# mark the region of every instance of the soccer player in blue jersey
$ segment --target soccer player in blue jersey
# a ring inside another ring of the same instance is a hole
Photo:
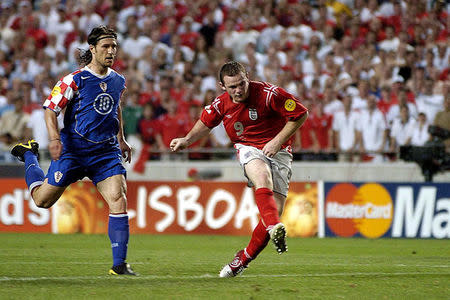
[[[49,149],[52,160],[46,177],[39,166],[37,158],[38,150],[38,143],[32,140],[25,144],[16,144],[10,152],[26,165],[25,179],[33,199],[38,207],[49,208],[59,199],[68,185],[87,176],[91,179],[109,206],[109,215],[108,234],[112,245],[113,265],[109,271],[110,275],[137,275],[126,262],[129,232],[126,197],[126,171],[122,163],[122,156],[126,162],[131,162],[131,149],[125,140],[123,131],[120,99],[125,89],[125,78],[111,69],[117,52],[117,34],[106,26],[98,26],[92,30],[88,37],[89,50],[81,56],[86,66],[64,77],[57,83],[44,103],[46,124],[50,140]],[[65,107],[64,128],[60,131],[57,124],[57,116]]]

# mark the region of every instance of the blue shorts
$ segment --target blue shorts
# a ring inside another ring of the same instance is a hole
[[[90,178],[95,185],[105,179],[114,175],[122,174],[126,177],[126,171],[122,163],[121,152],[118,147],[111,147],[106,151],[99,152],[83,153],[63,152],[59,160],[51,162],[46,178],[48,178],[48,183],[54,186],[65,187],[73,183],[86,177]]]

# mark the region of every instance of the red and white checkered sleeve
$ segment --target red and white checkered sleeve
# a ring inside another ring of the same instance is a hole
[[[77,85],[74,81],[74,74],[69,74],[57,82],[51,93],[45,101],[43,107],[53,110],[55,113],[59,114],[60,112],[68,103],[74,96],[78,89]]]

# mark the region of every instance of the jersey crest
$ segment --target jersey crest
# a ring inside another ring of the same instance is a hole
[[[255,119],[256,121],[258,117],[257,110],[254,108],[249,108],[249,118],[254,121]]]
[[[107,88],[107,83],[105,82],[100,82],[99,85],[103,92],[106,92]]]
[[[56,171],[54,174],[54,178],[56,183],[57,183],[62,179],[63,175],[64,174],[59,171]]]

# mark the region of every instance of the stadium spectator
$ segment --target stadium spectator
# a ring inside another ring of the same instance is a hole
[[[395,36],[395,31],[394,27],[390,26],[385,27],[386,38],[379,44],[379,48],[387,52],[393,51],[394,53],[398,49],[400,42],[399,38]]]
[[[123,51],[128,54],[131,58],[136,59],[142,58],[146,47],[152,44],[152,40],[146,36],[140,34],[139,28],[135,25],[127,29],[129,33],[123,42]]]
[[[450,95],[447,94],[447,96],[444,103],[444,110],[441,111],[436,114],[433,125],[437,126],[446,130],[450,131]],[[450,138],[448,138],[444,141],[446,146],[446,151],[449,152],[450,150]]]
[[[215,20],[215,11],[209,10],[206,15],[202,26],[199,30],[199,32],[202,36],[206,44],[206,46],[207,50],[208,50],[214,46],[215,41],[215,37],[218,31],[218,26]]]
[[[128,140],[130,136],[137,135],[138,125],[139,121],[142,116],[143,112],[143,107],[139,103],[139,95],[137,91],[133,91],[126,96],[122,110],[124,133]],[[148,103],[152,104],[152,101],[147,101],[143,104]]]
[[[345,95],[342,101],[344,109],[343,111],[339,111],[334,114],[332,128],[334,132],[335,136],[335,147],[339,155],[339,161],[352,161],[355,150],[356,152],[357,135],[356,131],[358,127],[359,123],[359,113],[351,110],[352,103],[352,99],[350,95]]]
[[[102,17],[95,12],[95,7],[94,3],[90,2],[87,2],[86,4],[82,6],[83,10],[81,16],[79,20],[79,28],[85,32],[87,35],[94,28],[102,24],[104,22],[103,21]]]
[[[406,85],[409,90],[413,92],[416,97],[416,101],[417,103],[417,98],[423,90],[424,85],[425,81],[425,68],[423,67],[418,66],[417,68],[416,66],[412,72],[410,80],[408,81]]]
[[[204,108],[200,119],[185,137],[173,139],[170,143],[171,150],[176,152],[187,147],[207,134],[222,121],[230,138],[235,145],[241,165],[250,184],[255,187],[255,200],[261,216],[261,220],[254,230],[249,245],[237,253],[231,263],[224,266],[220,273],[220,277],[233,277],[243,272],[250,261],[255,259],[271,239],[279,253],[287,251],[285,226],[280,222],[279,217],[282,212],[288,189],[290,166],[292,162],[292,156],[289,150],[292,136],[307,118],[307,109],[292,95],[280,88],[267,83],[250,81],[243,65],[232,60],[222,66],[219,73],[220,82],[224,93],[215,99],[211,105]]]
[[[33,8],[31,3],[27,0],[21,0],[18,4],[18,10],[19,10],[16,15],[10,16],[10,18],[8,21],[8,26],[12,29],[16,31],[22,31],[20,30],[26,31],[31,24],[33,24],[33,20],[36,16],[33,16]]]
[[[138,103],[141,107],[145,105],[146,103],[150,103],[155,107],[159,106],[160,98],[160,92],[156,91],[154,78],[151,76],[145,76],[143,88],[138,91],[139,95],[139,98]]]
[[[160,125],[160,129],[156,134],[156,139],[159,151],[167,151],[170,147],[170,143],[173,139],[184,135],[186,126],[187,119],[186,114],[178,111],[177,108],[178,106],[176,100],[175,100],[167,96],[167,100],[162,100],[162,105],[167,112],[157,117]],[[160,94],[163,95],[164,93]]]
[[[251,42],[256,44],[257,40],[258,35],[259,37],[259,32],[253,29],[251,24],[252,20],[249,18],[243,18],[241,23],[242,27],[240,31],[239,30],[233,46],[232,49],[234,57],[238,57],[244,53],[246,44]]]
[[[408,108],[409,116],[415,119],[417,118],[418,111],[417,108],[415,104],[407,101],[407,97],[406,90],[405,88],[400,88],[398,91],[397,100],[398,98],[398,103],[391,105],[386,115],[386,120],[389,125],[391,125],[395,119],[400,118],[401,116],[401,107],[403,106],[407,106]]]
[[[12,100],[12,104],[14,105],[14,109],[8,110],[1,115],[0,120],[0,144],[1,148],[9,148],[13,144],[19,141],[24,139],[24,135],[28,120],[30,116],[23,112],[24,102],[21,96],[15,96]]]
[[[263,29],[258,37],[256,45],[257,45],[258,52],[262,53],[266,52],[266,51],[273,40],[278,40],[280,35],[281,31],[283,31],[283,27],[280,24],[279,25],[275,16],[271,15],[268,20],[268,26]]]
[[[41,104],[42,99],[44,99],[51,91],[51,87],[47,84],[48,74],[44,73],[42,73],[35,76],[32,85],[30,92],[31,101],[34,103],[38,103]]]
[[[424,83],[424,87],[422,92],[417,96],[416,100],[417,106],[417,110],[425,113],[430,123],[433,123],[436,115],[439,111],[443,110],[444,96],[441,94],[436,94],[434,91],[434,81],[430,78],[426,78]]]
[[[39,152],[42,158],[49,159],[50,157],[48,151],[49,138],[48,133],[45,122],[44,113],[44,109],[40,108],[41,109],[34,109],[29,116],[24,135],[23,139],[26,140],[33,139],[37,141],[39,145]],[[57,120],[58,122],[58,128],[64,128],[63,119],[63,114],[59,115]]]
[[[336,114],[337,112],[342,111],[344,110],[344,106],[342,102],[337,97],[336,92],[332,85],[329,85],[325,87],[323,95],[323,110],[324,114],[330,115],[332,116]]]
[[[428,131],[429,127],[429,124],[424,113],[420,112],[418,116],[417,122],[415,122],[415,126],[412,128],[412,132],[410,137],[405,144],[409,144],[413,146],[424,146],[430,139],[430,135]]]
[[[390,129],[390,138],[389,151],[394,153],[398,153],[400,146],[404,146],[408,144],[412,136],[413,129],[416,125],[416,120],[410,116],[408,106],[403,103],[400,107],[400,113],[399,117],[395,118]]]
[[[151,103],[146,103],[143,108],[142,114],[141,118],[137,121],[137,132],[141,138],[144,144],[150,146],[150,149],[157,150],[158,146],[157,139],[158,139],[157,134],[162,130],[161,128],[160,121],[155,118],[154,109]]]
[[[357,126],[359,151],[362,153],[361,160],[367,162],[382,162],[383,159],[381,153],[384,153],[387,140],[387,129],[384,117],[381,112],[377,109],[375,96],[369,94],[367,101],[367,109],[360,112],[359,122]]]
[[[209,67],[210,69],[210,56],[208,52],[208,49],[206,41],[204,37],[200,35],[195,41],[194,49],[193,66],[193,72],[202,76],[206,75],[208,72]]]
[[[195,44],[196,40],[200,37],[200,35],[194,28],[193,30],[194,23],[194,19],[190,16],[188,15],[183,18],[181,26],[179,28],[178,32],[180,36],[181,40],[181,44],[188,47],[193,50],[195,48]]]
[[[50,19],[45,30],[49,35],[55,35],[57,38],[57,42],[58,46],[62,46],[67,47],[70,45],[70,41],[74,41],[76,32],[79,30],[79,17],[75,15],[76,16],[69,16],[64,4],[59,4],[56,10],[57,16]],[[41,15],[41,21],[43,19]],[[86,31],[84,37],[86,37]],[[42,7],[41,10],[42,13]]]
[[[5,92],[5,95],[0,95],[0,119],[4,113],[8,111],[14,110],[14,103],[15,99],[14,95],[16,95],[11,91],[10,90],[7,92]]]
[[[392,97],[391,96],[391,91],[390,86],[386,85],[381,87],[379,100],[377,102],[377,108],[382,112],[385,117],[389,110],[392,105],[395,104]]]
[[[132,135],[129,137],[129,141],[133,148],[133,154],[136,159],[129,165],[129,169],[139,173],[144,173],[146,161],[150,159],[159,159],[160,157],[159,153],[157,153],[156,133],[160,130],[159,123],[154,116],[154,109],[152,103],[148,102],[143,105],[143,109],[140,105],[142,110],[140,118],[137,122],[136,132],[137,136]]]
[[[308,120],[311,126],[311,134],[313,143],[312,148],[315,153],[324,152],[330,152],[333,146],[332,137],[333,139],[332,128],[333,116],[328,114],[324,114],[323,104],[320,102],[316,103]]]

